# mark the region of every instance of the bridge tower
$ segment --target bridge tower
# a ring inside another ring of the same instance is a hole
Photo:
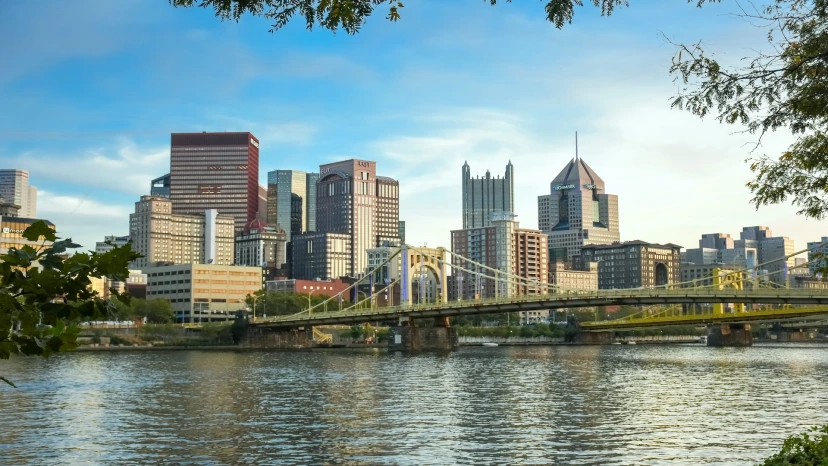
[[[446,249],[442,247],[436,248],[411,248],[407,245],[403,245],[400,254],[390,261],[390,270],[399,271],[401,287],[401,305],[412,305],[414,301],[414,295],[417,291],[413,287],[415,277],[422,279],[426,276],[430,275],[434,277],[437,286],[436,293],[437,302],[446,303],[448,296],[446,266]]]
[[[742,291],[744,288],[743,272],[735,272],[714,268],[713,271],[712,283],[714,288],[719,290],[723,290],[727,288]],[[713,306],[713,314],[724,314],[724,304],[720,303],[715,303]],[[733,305],[734,313],[740,313],[745,311],[745,307],[744,303],[736,303]]]

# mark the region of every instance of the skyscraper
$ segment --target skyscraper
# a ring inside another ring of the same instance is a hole
[[[0,195],[7,202],[11,204],[20,206],[18,213],[18,217],[29,218],[36,218],[37,194],[37,189],[33,186],[29,186],[29,175],[26,170],[10,169],[0,169]]]
[[[603,180],[578,156],[576,148],[576,157],[569,162],[550,184],[550,194],[539,196],[539,220],[549,238],[550,261],[561,260],[570,261],[579,254],[582,246],[590,244],[609,244],[620,241],[618,210],[618,199],[616,195],[606,194]]]
[[[488,169],[484,177],[472,178],[470,168],[467,162],[462,166],[462,205],[463,229],[486,227],[491,226],[491,213],[496,212],[514,212],[514,169],[511,161],[507,164],[504,178],[497,177],[493,179]]]
[[[135,213],[130,214],[130,238],[133,250],[144,256],[135,260],[130,266],[135,269],[142,269],[160,262],[232,265],[234,257],[234,220],[231,216],[218,214],[216,210],[209,209],[199,214],[188,214],[174,213],[171,201],[163,197],[143,196],[135,205]]]
[[[203,214],[206,210],[215,209],[221,214],[229,215],[234,218],[236,231],[240,232],[246,224],[256,218],[259,202],[258,170],[259,166],[259,140],[249,132],[205,133],[172,133],[171,139],[170,184],[170,197],[174,213]]]
[[[820,241],[810,242],[807,243],[808,253],[807,260],[809,264],[808,268],[810,275],[817,275],[819,272],[821,276],[826,274],[821,273],[821,270],[828,266],[828,260],[825,259],[828,257],[828,237],[821,237]]]
[[[453,272],[457,285],[457,296],[467,300],[477,297],[489,298],[497,296],[506,296],[543,293],[547,291],[548,268],[547,237],[540,230],[522,229],[511,212],[495,212],[491,217],[492,226],[451,231],[451,247],[453,252],[472,261],[472,263],[453,255],[451,263],[470,272],[458,269]],[[481,278],[479,274],[494,277],[493,272],[482,267],[478,264],[504,272],[498,278]],[[528,282],[518,282],[513,276],[524,278]]]
[[[743,227],[740,237],[735,243],[737,247],[752,247],[758,249],[758,257],[759,269],[768,275],[768,280],[783,285],[788,283],[789,269],[795,266],[795,258],[791,257],[782,260],[795,252],[794,241],[787,237],[774,237],[769,227],[764,226]],[[771,264],[767,262],[776,261]]]
[[[292,236],[316,230],[316,183],[319,177],[319,173],[308,173],[296,170],[274,170],[268,172],[267,211],[267,223],[271,226],[278,226],[287,232],[287,241],[290,242]]]
[[[367,249],[380,246],[386,241],[399,243],[399,182],[390,178],[376,176],[376,162],[352,159],[320,166],[320,178],[316,186],[316,232],[321,233],[347,234],[351,242],[349,249],[351,261],[348,273],[353,275],[364,270],[367,265]]]

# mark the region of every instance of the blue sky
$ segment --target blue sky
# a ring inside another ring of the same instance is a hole
[[[57,224],[60,233],[90,248],[106,234],[128,234],[128,215],[139,196],[147,193],[150,180],[169,171],[169,133],[192,131],[251,131],[261,139],[261,183],[270,169],[315,169],[321,163],[352,157],[377,160],[379,173],[401,180],[401,208],[411,244],[448,245],[449,230],[460,227],[460,172],[467,159],[474,174],[503,173],[509,159],[515,164],[518,219],[524,227],[537,227],[536,196],[547,193],[550,181],[574,154],[574,132],[579,130],[580,154],[605,181],[608,192],[619,194],[622,239],[675,243],[694,248],[701,233],[724,232],[737,236],[742,226],[761,224],[795,240],[798,248],[825,234],[820,222],[804,220],[788,205],[753,210],[745,183],[752,177],[745,163],[753,136],[733,133],[737,129],[668,109],[675,88],[667,71],[674,51],[659,31],[678,41],[703,40],[725,60],[732,62],[764,46],[764,32],[728,15],[736,5],[728,0],[699,9],[681,0],[635,0],[606,19],[593,7],[576,8],[575,23],[559,31],[545,21],[542,2],[517,0],[492,7],[479,0],[409,0],[398,23],[387,22],[380,10],[356,37],[322,30],[306,31],[299,21],[271,35],[267,19],[245,17],[239,23],[218,21],[208,9],[172,9],[165,0],[45,0],[37,2],[0,2],[0,166],[29,170],[32,184],[40,189],[38,213]],[[768,136],[761,151],[774,154],[791,142],[788,133]]]

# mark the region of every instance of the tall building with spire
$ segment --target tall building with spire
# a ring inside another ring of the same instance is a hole
[[[578,154],[576,132],[576,155],[550,183],[550,193],[539,197],[539,228],[548,235],[549,259],[550,263],[559,260],[571,261],[573,257],[579,255],[583,246],[590,244],[610,244],[620,241],[617,195],[606,194],[604,180],[594,172]]]
[[[514,212],[514,168],[510,160],[503,178],[499,176],[492,178],[491,173],[487,170],[485,176],[472,178],[470,168],[467,162],[462,166],[462,201],[463,229],[488,227],[492,226],[491,213],[496,212]]]

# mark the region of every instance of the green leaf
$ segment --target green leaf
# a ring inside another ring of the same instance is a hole
[[[38,220],[27,228],[26,228],[22,234],[24,238],[30,241],[39,241],[42,236],[47,241],[53,242],[57,240],[55,231],[42,220]]]

